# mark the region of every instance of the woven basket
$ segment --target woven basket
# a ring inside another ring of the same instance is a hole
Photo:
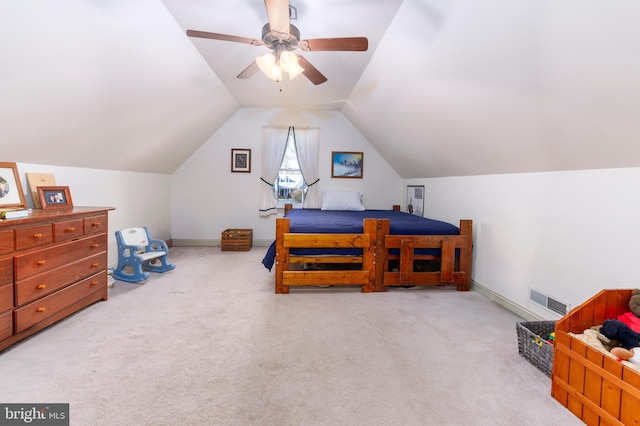
[[[547,341],[555,328],[555,321],[534,321],[530,322],[520,322],[516,324],[516,328],[518,340],[518,349],[520,355],[549,377],[551,378],[553,357],[553,344]]]

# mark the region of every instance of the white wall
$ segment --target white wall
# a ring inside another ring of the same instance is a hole
[[[56,184],[69,186],[75,205],[116,207],[109,215],[109,264],[117,262],[114,230],[132,226],[147,225],[154,235],[164,239],[202,240],[205,246],[219,240],[221,232],[227,228],[253,227],[255,243],[272,241],[274,233],[274,218],[259,218],[258,213],[261,127],[265,124],[312,126],[321,128],[321,181],[324,188],[346,188],[364,191],[366,208],[386,208],[393,204],[405,204],[406,184],[424,184],[426,191],[425,216],[454,223],[466,218],[474,220],[474,281],[541,318],[554,319],[559,316],[528,301],[529,286],[575,307],[603,288],[640,288],[633,268],[640,252],[635,237],[640,234],[640,194],[637,190],[640,168],[614,169],[402,180],[341,114],[327,111],[320,113],[243,109],[236,114],[171,176],[167,175],[17,163],[28,206],[33,206],[25,173],[54,173]],[[330,179],[330,154],[332,150],[364,151],[364,179]],[[230,173],[230,148],[252,148],[252,173]]]
[[[171,238],[170,204],[171,194],[170,175],[67,167],[22,163],[17,163],[23,190],[28,207],[33,208],[33,202],[25,173],[53,173],[56,185],[69,187],[73,204],[77,206],[89,206],[112,207],[116,208],[109,213],[109,265],[117,265],[117,255],[115,237],[116,230],[134,226],[147,226],[154,237],[166,240]]]
[[[640,254],[636,238],[640,233],[640,194],[637,189],[640,173],[639,168],[578,171],[407,180],[404,184],[424,184],[426,193],[425,215],[455,223],[460,219],[474,219],[474,262],[472,278],[476,282],[542,318],[555,319],[557,315],[530,302],[528,298],[529,286],[575,307],[604,288],[635,288],[640,286],[634,266]]]
[[[388,208],[402,202],[402,186],[400,177],[340,112],[317,110],[241,109],[226,123],[172,175],[172,228],[174,242],[180,244],[180,240],[188,240],[189,244],[211,245],[220,240],[221,232],[228,228],[252,228],[254,232],[254,245],[265,244],[273,240],[275,233],[274,216],[262,219],[259,215],[259,195],[260,183],[262,126],[269,125],[320,128],[320,184],[322,189],[342,189],[357,190],[364,193],[364,203],[366,208]],[[364,152],[363,179],[331,179],[331,151],[360,151]],[[231,148],[244,148],[252,150],[251,173],[230,173]]]

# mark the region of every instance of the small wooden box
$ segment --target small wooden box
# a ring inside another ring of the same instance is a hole
[[[601,324],[608,319],[616,319],[618,315],[629,311],[629,301],[632,294],[632,289],[608,289],[600,292],[572,311],[556,323],[552,380],[552,396],[588,425],[626,425],[637,424],[640,414],[640,374],[635,370],[602,353],[572,336],[571,333],[580,334],[592,326]]]
[[[249,251],[252,247],[252,229],[228,229],[222,232],[221,247],[221,251]]]

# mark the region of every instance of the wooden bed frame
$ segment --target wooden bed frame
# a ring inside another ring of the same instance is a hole
[[[389,235],[390,224],[388,219],[363,219],[363,234],[324,234],[290,233],[289,217],[276,218],[275,292],[279,294],[288,293],[290,286],[320,286],[325,285],[340,286],[361,286],[362,293],[375,292],[383,292],[393,286],[456,285],[459,291],[470,291],[472,260],[472,220],[460,220],[460,235]],[[293,255],[290,250],[298,248],[362,248],[362,256],[347,255],[325,256]],[[440,261],[439,270],[427,272],[414,271],[414,261]],[[442,252],[440,256],[414,254],[414,249],[435,248]],[[320,271],[301,268],[305,264],[322,265]],[[397,270],[389,271],[389,261],[395,261],[398,265]],[[285,205],[285,213],[291,209],[291,205]],[[399,254],[390,254],[390,249],[395,249]],[[394,205],[393,210],[400,210],[400,206]],[[459,251],[457,259],[455,251]]]

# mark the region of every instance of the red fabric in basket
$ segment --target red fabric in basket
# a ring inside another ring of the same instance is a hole
[[[627,325],[634,331],[638,333],[640,333],[640,318],[636,317],[632,312],[627,312],[618,316],[618,320],[619,320]]]

